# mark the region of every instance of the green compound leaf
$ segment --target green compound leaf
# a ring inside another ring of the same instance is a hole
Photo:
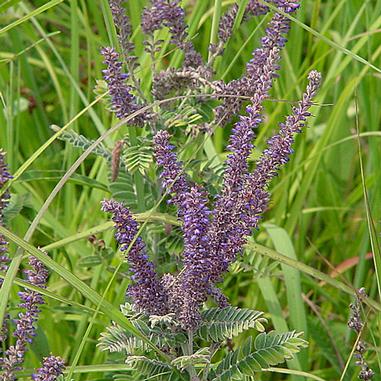
[[[84,151],[90,147],[94,142],[94,140],[91,140],[84,136],[77,133],[73,130],[68,129],[62,132],[58,139],[62,141],[65,141],[72,145],[73,147],[78,148]],[[92,153],[109,161],[111,161],[111,153],[103,144],[99,144],[93,149]],[[61,130],[60,126],[52,125],[49,127],[56,133]]]
[[[146,347],[142,341],[118,325],[113,322],[113,325],[106,328],[106,332],[101,333],[99,340],[98,347],[103,351],[116,352],[120,352],[128,354],[133,354],[138,349],[146,349]]]
[[[121,201],[125,203],[127,207],[133,209],[137,209],[136,202],[136,195],[134,187],[134,183],[131,174],[127,173],[124,171],[120,171],[118,178],[114,182],[110,183],[109,188],[112,198],[116,199],[117,201]]]
[[[126,365],[130,366],[142,376],[146,376],[146,379],[159,380],[173,381],[177,379],[173,368],[167,364],[163,362],[151,359],[144,356],[129,356],[126,361]]]
[[[211,379],[217,381],[241,379],[246,376],[252,376],[263,369],[267,369],[271,366],[279,364],[290,359],[303,348],[307,346],[307,342],[301,338],[302,333],[297,333],[294,331],[278,334],[276,332],[262,333],[258,335],[254,342],[254,351],[252,351],[252,339],[251,337],[246,341],[241,349],[230,353],[226,357],[217,367]]]
[[[243,308],[243,309],[235,307],[227,307],[222,309],[218,308],[211,308],[202,313],[202,324],[196,334],[201,338],[205,340],[219,342],[226,339],[230,339],[251,328],[254,328],[261,332],[265,330],[262,323],[267,323],[267,320],[261,316],[263,316],[263,312]]]
[[[202,348],[198,350],[198,351],[191,355],[187,356],[182,356],[178,357],[171,362],[173,366],[174,366],[181,371],[185,371],[187,367],[192,366],[198,368],[203,368],[210,364],[210,353],[209,348]]]
[[[134,334],[114,322],[112,326],[107,327],[106,331],[101,334],[99,341],[98,346],[102,351],[117,352],[125,353],[129,355],[141,354],[138,351],[150,349],[145,343]],[[164,347],[168,346],[174,348],[183,344],[186,340],[185,336],[182,332],[175,333],[169,328],[164,329],[161,327],[154,325],[152,327],[152,320],[144,321],[142,316],[135,315],[135,317],[128,314],[127,315],[122,311],[123,314],[128,317],[133,326],[140,332],[150,339],[150,341],[159,347]]]
[[[124,162],[127,169],[129,173],[133,174],[138,171],[143,175],[144,175],[149,168],[153,161],[153,155],[151,147],[143,144],[138,146],[131,146],[127,148],[124,152]]]

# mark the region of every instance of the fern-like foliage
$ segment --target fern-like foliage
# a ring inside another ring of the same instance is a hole
[[[135,337],[130,334],[124,329],[118,325],[114,323],[113,325],[106,328],[106,332],[102,333],[99,339],[98,347],[103,351],[116,352],[123,352],[127,354],[134,354],[138,349],[145,350],[145,345],[140,339]]]
[[[127,303],[121,306],[122,313],[129,318],[134,327],[150,339],[153,344],[161,348],[167,347],[176,349],[186,342],[186,337],[183,332],[174,330],[178,324],[173,322],[173,315],[160,316],[154,316],[148,317],[135,312],[130,309],[130,305]],[[121,327],[117,324],[113,323],[111,326],[107,327],[106,332],[102,333],[99,339],[98,347],[103,351],[118,352],[130,355],[141,354],[148,349],[144,342],[134,336],[127,330]]]
[[[252,250],[245,248],[245,255],[232,265],[230,270],[233,274],[241,272],[241,271],[250,273],[250,275],[257,279],[265,277],[272,277],[277,275],[276,273],[279,267],[279,262],[273,261],[268,257],[263,256],[259,253]]]
[[[94,141],[89,139],[84,136],[79,134],[72,130],[66,130],[57,138],[67,142],[74,147],[82,149],[84,151],[92,145]],[[101,144],[99,144],[93,149],[92,153],[96,155],[104,158],[109,161],[111,161],[111,152]],[[55,132],[60,131],[60,127],[51,124],[50,128]]]
[[[150,167],[153,162],[153,157],[152,148],[148,140],[139,136],[137,145],[130,146],[125,149],[123,155],[123,161],[127,170],[131,175],[138,171],[143,175],[148,171]]]
[[[186,104],[180,109],[176,109],[176,112],[170,111],[162,112],[162,116],[164,120],[164,125],[168,128],[174,128],[178,129],[183,128],[187,128],[188,132],[197,127],[203,121],[203,117],[198,109],[192,105]]]
[[[222,309],[218,308],[211,308],[202,313],[202,323],[196,334],[196,335],[205,340],[209,341],[220,342],[226,339],[230,339],[251,328],[254,328],[260,332],[264,331],[263,323],[268,322],[263,316],[263,312],[256,311],[248,309],[243,309],[230,306]]]
[[[300,337],[302,333],[291,332],[277,334],[276,332],[264,333],[259,334],[255,340],[254,345],[254,350],[252,350],[252,338],[250,337],[241,348],[228,354],[218,365],[214,372],[210,373],[210,380],[216,381],[239,380],[247,376],[254,376],[255,373],[293,358],[295,354],[303,348],[307,346],[307,342]]]
[[[172,361],[172,365],[179,369],[180,371],[184,371],[187,367],[192,366],[196,368],[202,368],[210,364],[210,353],[209,348],[205,347],[198,350],[198,351],[191,355],[178,357],[173,360]]]
[[[169,365],[163,362],[156,360],[154,360],[144,356],[129,356],[126,360],[126,364],[132,367],[136,371],[142,375],[142,379],[163,380],[173,381],[177,379],[174,369]]]
[[[133,184],[133,179],[131,174],[127,173],[123,170],[119,174],[117,179],[109,184],[109,188],[112,198],[113,198],[119,201],[123,201],[130,208],[136,208],[136,193]]]

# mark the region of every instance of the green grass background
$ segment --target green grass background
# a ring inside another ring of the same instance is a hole
[[[276,80],[271,101],[266,103],[266,121],[258,132],[256,146],[261,149],[283,115],[290,110],[291,102],[300,98],[309,69],[322,71],[324,81],[306,131],[297,141],[294,156],[271,187],[271,207],[248,250],[252,265],[245,270],[235,265],[222,286],[233,304],[265,310],[273,328],[303,330],[311,346],[289,364],[295,375],[269,371],[261,375],[261,380],[294,380],[297,369],[325,380],[356,380],[358,370],[350,359],[355,339],[346,326],[355,289],[364,286],[370,295],[363,311],[368,321],[363,333],[369,344],[367,359],[376,373],[375,380],[380,378],[381,307],[379,303],[381,271],[378,240],[381,214],[381,133],[380,128],[381,106],[381,0],[303,0],[282,57],[280,77]],[[64,357],[75,380],[102,380],[113,365],[105,369],[106,354],[96,350],[97,338],[113,318],[128,327],[118,311],[128,280],[118,275],[114,279],[105,262],[92,266],[80,266],[82,259],[93,255],[94,248],[85,238],[92,232],[106,231],[98,234],[109,247],[113,245],[107,217],[99,210],[100,200],[108,196],[108,169],[104,160],[93,156],[79,160],[74,176],[68,177],[68,170],[84,152],[54,138],[49,125],[65,126],[95,140],[117,123],[94,94],[94,87],[103,67],[99,48],[116,42],[107,0],[24,1],[6,0],[0,3],[0,146],[6,150],[11,172],[17,175],[11,187],[14,203],[9,228],[16,236],[25,238],[32,246],[19,242],[31,254],[34,247],[47,246],[52,259],[48,264],[52,270],[45,304],[39,323],[38,335],[27,358],[26,367],[30,369],[37,366],[41,357],[51,352]],[[216,78],[232,79],[240,76],[266,25],[253,20],[236,29],[223,56],[215,64]],[[191,35],[197,48],[206,59],[209,41],[214,39],[213,23],[232,1],[186,0],[184,4]],[[128,6],[134,32],[133,37],[142,70],[138,73],[146,92],[151,85],[149,59],[143,49],[139,15],[146,2],[130,0]],[[229,130],[217,128],[211,140],[199,142],[208,159],[223,161]],[[164,222],[172,225],[177,219],[157,214],[147,215],[144,189],[137,192],[137,208],[148,228]],[[18,281],[10,278],[2,289],[0,307],[9,299],[12,314],[17,312]],[[180,64],[177,52],[157,58],[159,67]],[[114,142],[128,131],[125,126],[105,138],[105,145],[111,148]],[[14,276],[23,252],[12,243],[12,254],[17,257],[11,268]],[[330,276],[335,267],[341,266],[342,271],[337,277]],[[110,264],[115,267],[121,262],[117,255]],[[134,184],[139,191],[138,175]]]

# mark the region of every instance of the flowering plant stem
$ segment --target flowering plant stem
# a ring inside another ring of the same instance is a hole
[[[188,342],[187,349],[185,354],[191,356],[193,353],[193,341],[194,339],[192,330],[188,330]],[[191,381],[199,381],[196,371],[193,365],[190,365],[188,368],[189,376],[190,374]]]

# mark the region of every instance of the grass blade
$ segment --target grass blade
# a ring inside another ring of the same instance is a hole
[[[45,254],[0,225],[0,234],[4,235],[9,241],[13,242],[31,255],[43,262],[45,266],[59,275],[85,297],[95,304],[100,306],[100,310],[108,317],[138,337],[163,358],[167,358],[146,336],[136,329],[124,315],[115,307],[110,303],[102,298],[97,292],[92,289],[85,283],[72,273]]]
[[[51,1],[36,9],[30,12],[29,13],[10,24],[0,30],[0,36],[5,33],[8,32],[15,27],[44,12],[51,8],[56,6],[65,0],[51,0]]]

